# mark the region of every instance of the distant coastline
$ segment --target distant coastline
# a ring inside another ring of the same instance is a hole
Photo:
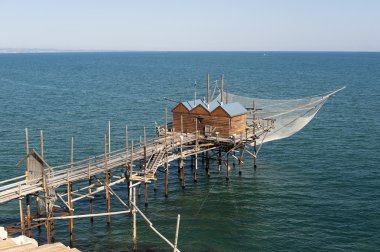
[[[179,52],[211,52],[215,53],[222,52],[235,52],[237,53],[242,52],[246,53],[249,52],[256,53],[254,52],[265,53],[380,53],[380,51],[332,51],[334,50],[328,51],[323,51],[295,50],[284,51],[270,50],[248,50],[246,51],[242,50],[238,51],[224,50],[217,50],[213,51],[207,50],[199,50],[195,51],[191,50],[100,50],[72,49],[73,50],[65,49],[52,49],[30,48],[25,48],[21,49],[13,48],[0,48],[0,54],[12,54],[35,53],[123,53],[127,52],[131,53],[136,52],[136,53],[141,52],[154,52],[169,53],[174,52],[172,53]]]

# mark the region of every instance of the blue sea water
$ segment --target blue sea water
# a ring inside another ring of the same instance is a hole
[[[39,150],[39,129],[44,129],[46,159],[49,164],[56,165],[69,162],[71,136],[75,137],[75,160],[103,153],[103,136],[109,119],[112,125],[112,149],[122,148],[124,141],[124,127],[128,124],[130,136],[137,140],[146,126],[150,138],[154,133],[154,122],[163,123],[165,109],[170,110],[175,105],[163,99],[190,100],[193,96],[194,80],[197,84],[199,97],[204,95],[206,74],[210,72],[212,80],[219,79],[224,72],[226,90],[237,94],[262,98],[297,98],[323,93],[347,85],[346,89],[330,98],[314,119],[300,132],[290,138],[265,144],[260,151],[257,170],[253,171],[253,162],[247,155],[244,163],[243,176],[239,177],[237,168],[232,170],[230,181],[226,182],[224,173],[219,175],[214,166],[209,179],[201,168],[198,183],[193,183],[189,166],[186,175],[186,188],[182,190],[176,177],[176,164],[172,163],[169,198],[164,198],[163,177],[159,175],[157,193],[150,187],[149,207],[144,209],[142,195],[139,205],[162,233],[173,241],[177,214],[181,214],[179,245],[180,251],[380,251],[380,115],[380,53],[220,52],[131,52],[127,53],[55,53],[33,54],[0,54],[0,180],[22,175],[25,168],[17,168],[16,163],[25,156],[24,128],[29,127],[30,145]],[[92,225],[88,219],[75,220],[73,245],[82,251],[129,251],[132,247],[132,224],[129,216],[119,216],[111,218],[111,226],[107,226],[105,218],[96,218]],[[138,222],[138,246],[140,250],[170,251],[169,247],[154,234],[139,217]],[[19,221],[17,201],[0,206],[0,226]],[[68,245],[68,221],[56,221],[56,240]],[[84,202],[74,206],[76,213],[88,213],[88,203]],[[105,200],[100,197],[95,200],[96,211],[105,212]],[[126,199],[126,185],[120,185],[115,189],[119,195]],[[112,210],[123,210],[116,200],[112,202]],[[35,232],[34,236],[43,244],[45,235]]]

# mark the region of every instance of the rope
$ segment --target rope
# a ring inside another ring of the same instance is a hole
[[[260,144],[258,149],[255,154],[256,156],[257,157],[260,150],[263,145],[265,138],[267,135],[269,131],[266,131],[266,132]]]
[[[220,175],[220,173],[218,173],[218,176],[217,176],[215,181],[213,183],[211,187],[207,193],[206,197],[203,200],[197,212],[194,217],[197,217],[202,209],[204,204],[208,198],[208,197],[210,193],[213,189],[216,183],[219,179]]]

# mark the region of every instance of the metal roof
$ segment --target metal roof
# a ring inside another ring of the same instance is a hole
[[[247,110],[239,103],[238,102],[230,103],[224,104],[226,103],[220,103],[217,99],[213,100],[210,104],[208,104],[204,101],[200,99],[198,99],[194,101],[194,100],[182,102],[183,105],[190,111],[199,105],[203,106],[205,109],[211,113],[213,111],[217,108],[220,107],[231,117],[247,113]]]
[[[229,116],[233,117],[239,115],[248,113],[247,112],[247,111],[240,103],[236,102],[233,103],[223,104],[222,104],[219,106],[223,109],[229,114]]]

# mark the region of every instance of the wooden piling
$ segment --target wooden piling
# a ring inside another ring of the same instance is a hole
[[[209,153],[210,152],[206,151],[206,168],[207,176],[210,177],[210,164]]]
[[[70,156],[71,168],[73,167],[74,159],[74,136],[73,138],[72,136],[71,141]]]
[[[194,119],[196,120],[195,131],[196,129],[195,134],[195,150],[194,161],[193,159],[194,163],[194,182],[197,182],[197,177],[198,161],[198,150],[199,152],[198,147],[198,118]]]
[[[208,72],[207,77],[207,93],[206,102],[209,103],[210,103],[210,75]]]
[[[168,159],[167,142],[166,136],[167,134],[167,122],[167,109],[165,109],[165,148],[165,161],[164,165],[165,169],[165,195],[166,199],[168,197],[169,187],[169,170]],[[182,122],[182,114],[181,117],[181,135],[180,137],[182,138],[183,127]]]
[[[105,180],[105,184],[108,186],[105,186],[106,194],[106,200],[107,212],[109,213],[111,212],[110,197],[109,185],[110,183],[110,176],[107,165],[108,165],[108,158],[106,157],[110,155],[110,152],[107,156],[107,138],[106,134],[104,134],[104,164]],[[111,217],[111,215],[107,215],[107,224],[110,225]],[[109,147],[108,150],[109,151],[110,151]],[[110,145],[110,142],[109,143]]]
[[[179,157],[180,161],[180,179],[181,185],[184,190],[185,186],[185,180],[184,165],[183,148],[183,138],[181,135],[180,140],[180,159]]]
[[[133,188],[133,207],[132,211],[133,219],[133,251],[137,251],[137,233],[136,216],[136,195],[135,188]]]
[[[142,174],[143,166],[143,160],[141,159],[139,159],[139,172],[140,176]],[[138,187],[138,197],[140,197],[141,193],[141,184],[139,184]],[[143,147],[142,146],[142,138],[140,135],[139,140],[139,148]],[[144,175],[145,173],[145,165],[144,167]],[[145,175],[144,176],[145,178]]]
[[[126,124],[125,131],[125,146],[126,154],[125,152],[126,156],[125,165],[128,169],[128,127]]]
[[[239,164],[239,174],[241,177],[242,173],[242,167],[243,161],[242,161],[244,149],[242,146],[240,149],[239,162],[238,160]]]
[[[91,167],[91,161],[89,157],[88,168],[88,186],[89,184],[88,192],[89,196],[90,210],[90,214],[93,214],[93,198],[91,186],[92,184]],[[93,223],[93,217],[90,217],[90,222]]]
[[[218,151],[218,172],[219,174],[221,170],[222,160],[221,155],[222,151],[221,150],[221,146]]]
[[[73,216],[73,210],[72,193],[72,187],[70,181],[70,177],[69,172],[71,171],[68,171],[67,174],[67,201],[69,209],[69,216]],[[69,220],[69,229],[70,243],[72,243],[73,237],[74,220],[75,219],[71,218]],[[47,215],[49,214],[47,211]],[[49,227],[49,224],[48,225]],[[50,230],[50,227],[49,228]]]
[[[196,184],[197,180],[197,176],[198,164],[198,157],[196,152],[194,160],[195,165],[194,168],[194,181]]]
[[[26,179],[29,184],[30,179],[30,175],[29,158],[29,149],[28,132],[28,128],[25,128],[25,136],[26,158]]]
[[[40,154],[42,159],[44,160],[44,144],[43,131],[44,130],[40,129]]]
[[[146,129],[144,126],[144,145],[143,149],[144,153],[144,175],[145,179],[144,183],[145,189],[144,188],[145,202],[145,207],[148,207],[148,185],[146,177],[146,173],[147,159],[147,154],[146,137]]]
[[[164,164],[165,170],[165,196],[166,198],[168,197],[169,185],[168,187],[169,183],[169,172],[168,168],[169,169],[168,167],[167,156]]]
[[[24,216],[22,200],[22,196],[21,196],[22,194],[21,185],[19,185],[19,206],[20,220],[21,234],[24,235],[25,235],[25,227]]]
[[[224,74],[222,74],[221,81],[221,89],[220,90],[221,98],[220,102],[222,103],[224,100],[223,99],[224,85]]]
[[[132,186],[133,168],[133,139],[131,139],[131,146],[130,159],[131,161],[129,163],[129,171],[128,188],[128,201],[129,203],[132,202]],[[129,208],[131,208],[131,204],[129,204]]]
[[[175,252],[179,251],[177,250],[178,240],[179,229],[180,221],[180,214],[178,214],[177,219],[176,232],[175,237],[174,248],[174,252]]]
[[[254,168],[256,171],[257,165],[257,148],[256,139],[254,142]]]
[[[229,157],[230,153],[228,152],[227,151],[226,158],[226,180],[229,181]]]
[[[27,218],[28,234],[29,237],[32,237],[31,226],[31,212],[30,199],[30,195],[27,195],[26,198],[26,204]]]
[[[154,186],[154,192],[157,192],[157,175],[155,172],[154,177],[154,182],[153,180]]]
[[[111,123],[109,120],[108,125],[108,157],[110,160],[111,150]]]

